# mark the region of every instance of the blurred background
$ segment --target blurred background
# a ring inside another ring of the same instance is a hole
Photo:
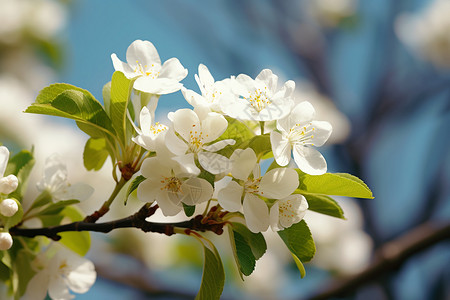
[[[102,1],[0,0],[0,141],[14,153],[34,145],[37,161],[32,183],[40,178],[44,159],[56,151],[66,158],[71,182],[84,181],[96,188],[96,194],[81,207],[88,214],[99,207],[113,187],[110,163],[99,172],[87,172],[82,166],[82,151],[87,138],[72,122],[50,117],[22,114],[23,110],[32,102],[41,88],[53,82],[66,82],[87,89],[100,101],[102,86],[111,79],[113,71],[110,55],[114,52],[124,61],[127,47],[136,39],[149,40],[155,45],[163,61],[176,56],[190,72],[183,82],[187,88],[199,91],[194,79],[199,63],[207,65],[216,80],[243,73],[255,77],[263,68],[270,68],[283,80],[296,80],[296,99],[310,101],[318,111],[318,119],[330,121],[335,129],[331,139],[321,151],[327,159],[330,172],[347,172],[362,178],[374,192],[375,200],[338,198],[348,220],[339,220],[309,212],[306,217],[317,246],[316,258],[306,265],[307,276],[302,280],[282,242],[270,233],[266,234],[270,250],[257,264],[255,272],[242,283],[237,274],[225,237],[216,240],[224,261],[227,276],[223,299],[307,299],[333,286],[332,282],[351,277],[369,267],[380,255],[379,249],[392,249],[434,232],[432,228],[450,223],[450,0],[426,0],[368,1],[346,0],[185,1],[179,0],[157,1]],[[110,236],[93,235],[93,246],[88,256],[96,265],[99,278],[90,291],[76,299],[193,299],[199,287],[201,277],[202,253],[200,246],[185,237],[169,237],[122,230]],[[351,284],[343,299],[450,299],[450,242],[440,237],[393,268],[387,268],[361,284]],[[189,106],[180,92],[161,97],[156,117],[164,121],[168,112]],[[118,213],[109,215],[110,219],[135,211],[140,203],[130,203],[124,209],[120,200],[113,207]],[[33,183],[29,185],[30,200],[36,189]]]

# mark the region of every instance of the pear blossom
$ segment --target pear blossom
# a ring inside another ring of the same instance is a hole
[[[204,65],[200,64],[198,68],[198,74],[199,75],[195,74],[195,79],[201,91],[201,95],[191,90],[189,90],[183,87],[181,90],[187,102],[193,106],[193,107],[204,106],[208,107],[211,111],[222,113],[221,105],[221,101],[226,98],[230,98],[235,97],[231,91],[229,85],[230,78],[225,79],[221,81],[215,81],[208,68]]]
[[[138,136],[132,138],[133,142],[139,145],[145,149],[149,151],[154,151],[158,148],[158,144],[161,145],[164,143],[164,136],[168,129],[168,127],[164,125],[157,122],[153,124],[152,116],[148,108],[144,106],[140,113],[139,121],[140,125],[140,129],[136,127],[134,128],[138,134]]]
[[[0,146],[0,193],[5,194],[9,194],[13,192],[17,189],[18,185],[18,180],[16,176],[11,174],[5,177],[3,177],[4,173],[5,173],[9,157],[9,150],[4,146]]]
[[[72,185],[68,181],[68,173],[67,168],[61,157],[55,153],[46,159],[42,179],[37,184],[37,189],[42,192],[46,191],[50,193],[54,199],[61,200],[66,200],[77,199],[81,201],[85,200],[90,197],[94,190],[92,187],[84,183],[77,183]]]
[[[298,167],[304,172],[311,175],[319,175],[324,174],[327,170],[327,164],[322,154],[310,146],[321,146],[326,142],[330,135],[332,130],[330,123],[323,121],[314,121],[315,110],[311,104],[305,101],[296,105],[290,114],[286,117],[277,121],[277,129],[281,132],[272,131],[270,134],[271,145],[275,160],[281,166],[285,166],[290,162],[291,156],[291,151],[293,152],[294,160]]]
[[[183,208],[183,203],[187,205],[194,205],[210,200],[213,193],[213,188],[209,182],[204,179],[195,177],[201,171],[192,163],[192,159],[188,156],[193,156],[193,154],[173,158],[162,158],[158,156],[145,159],[141,168],[142,175],[147,178],[138,186],[137,193],[138,199],[147,202],[151,202],[156,201],[165,216],[173,216],[179,213]]]
[[[290,226],[299,222],[302,220],[308,208],[308,203],[304,196],[298,194],[294,194],[276,201],[270,209],[270,224],[273,230],[276,231],[282,230],[290,227]]]
[[[76,298],[73,294],[70,294],[69,289],[76,293],[86,293],[94,283],[96,279],[96,273],[94,265],[91,261],[63,247],[54,247],[53,251],[47,251],[38,255],[32,264],[36,269],[37,273],[31,279],[27,286],[26,292],[23,296],[22,300],[34,300],[45,299],[48,291],[49,298],[54,299],[63,300]],[[48,257],[52,252],[56,252],[53,256]]]
[[[232,117],[244,120],[263,121],[273,121],[285,117],[291,110],[293,103],[292,97],[295,87],[294,81],[290,80],[286,82],[279,90],[277,86],[278,78],[270,69],[263,69],[254,80],[247,75],[243,74],[238,75],[235,79],[230,81],[233,93],[239,96],[239,98],[232,98],[224,100],[221,105],[223,112]]]
[[[181,64],[177,58],[172,58],[166,61],[161,66],[161,61],[158,52],[152,43],[148,41],[136,40],[128,48],[126,54],[127,63],[120,61],[115,53],[111,55],[111,57],[115,70],[123,72],[126,77],[131,79],[137,77],[133,87],[137,90],[147,93],[160,95],[172,93],[178,91],[183,85],[179,82],[187,76],[188,72]]]
[[[266,231],[270,225],[269,214],[269,209],[266,203],[261,197],[272,199],[282,199],[292,194],[299,185],[298,175],[295,170],[288,168],[279,168],[273,169],[261,176],[260,167],[255,152],[250,147],[244,150],[240,149],[235,150],[230,159],[232,163],[231,176],[239,181],[233,180],[218,192],[218,203],[225,209],[229,211],[239,211],[241,208],[241,202],[243,197],[242,207],[247,227],[254,233]]]
[[[19,209],[18,205],[16,201],[12,199],[6,199],[0,202],[0,214],[5,215],[3,216],[9,217],[13,216],[18,210]]]
[[[6,250],[10,249],[13,243],[13,240],[11,234],[7,232],[0,232],[0,251],[5,250]]]
[[[166,134],[166,147],[176,155],[182,155],[190,153],[194,154],[191,159],[197,159],[202,167],[209,172],[213,174],[217,174],[227,172],[231,166],[228,158],[214,152],[219,151],[228,145],[232,145],[236,142],[231,139],[222,140],[215,143],[211,143],[223,134],[228,126],[227,120],[220,114],[213,112],[201,111],[199,108],[193,111],[189,109],[180,109],[170,115],[173,125],[173,129]],[[179,137],[174,134],[178,133]]]

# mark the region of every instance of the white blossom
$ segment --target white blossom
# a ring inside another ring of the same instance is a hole
[[[292,194],[299,184],[297,171],[289,168],[279,168],[273,169],[261,176],[260,166],[255,153],[250,147],[244,150],[240,149],[235,150],[231,157],[232,164],[231,175],[239,181],[233,180],[218,192],[218,203],[225,209],[229,211],[239,211],[241,208],[241,202],[246,223],[248,228],[253,232],[262,232],[267,230],[269,226],[269,209],[266,203],[260,196],[270,199],[282,199]]]
[[[27,285],[27,288],[22,300],[36,300],[45,299],[47,292],[51,299],[60,300],[73,299],[75,296],[69,292],[69,289],[76,293],[86,293],[94,283],[96,279],[96,273],[94,265],[91,261],[63,247],[58,247],[54,246],[55,249],[39,254],[36,258],[33,264],[37,270],[37,272]],[[53,256],[48,257],[52,252],[56,252]]]
[[[285,166],[290,162],[291,156],[291,151],[293,152],[294,160],[299,168],[305,173],[313,175],[320,175],[325,173],[327,169],[327,164],[322,154],[311,146],[319,147],[323,145],[331,134],[332,128],[328,122],[324,121],[314,121],[315,110],[310,103],[305,101],[295,106],[291,113],[286,117],[277,121],[277,129],[281,132],[272,131],[270,137],[272,149],[276,162],[281,166]]]
[[[183,203],[187,205],[195,205],[207,201],[212,198],[213,190],[211,184],[204,179],[196,177],[200,170],[191,161],[190,155],[181,156],[174,158],[151,157],[144,160],[141,169],[142,175],[147,178],[138,186],[137,195],[141,201],[150,202],[156,201],[165,216],[173,216],[179,213],[183,208]]]
[[[0,232],[0,250],[7,250],[12,247],[13,241],[12,236],[7,232]]]
[[[172,93],[178,91],[183,85],[179,82],[187,76],[188,72],[181,64],[177,58],[172,58],[166,61],[161,66],[161,61],[158,52],[152,43],[148,41],[136,40],[128,47],[126,54],[127,63],[120,61],[115,53],[111,55],[115,70],[123,72],[127,78],[133,78],[138,77],[134,83],[133,87],[137,90],[148,93],[160,95]]]
[[[46,159],[42,179],[37,184],[37,189],[42,192],[46,191],[50,193],[54,199],[61,200],[67,200],[76,199],[82,201],[90,197],[94,190],[92,187],[84,183],[77,183],[72,185],[68,181],[68,173],[66,165],[58,154],[55,153]]]
[[[308,208],[308,203],[304,196],[298,194],[294,194],[276,201],[270,209],[270,224],[273,230],[276,231],[282,230],[290,227],[290,226],[299,222],[302,220]]]
[[[229,99],[224,99],[221,104],[223,112],[232,117],[244,120],[263,121],[273,121],[285,117],[290,111],[293,104],[292,95],[295,88],[295,83],[291,80],[287,81],[279,90],[277,86],[278,78],[270,69],[263,69],[260,73],[254,80],[247,75],[243,74],[238,75],[234,80],[230,80],[230,84],[233,92],[239,96],[239,98],[234,97]]]
[[[9,175],[5,177],[3,177],[4,174],[6,170],[7,165],[9,158],[9,150],[4,146],[0,146],[0,193],[5,194],[9,194],[13,192],[17,189],[18,185],[18,180],[16,176],[14,175]]]
[[[164,144],[164,136],[168,129],[168,127],[158,122],[153,123],[152,116],[148,108],[144,106],[141,111],[139,120],[140,128],[135,127],[135,129],[138,134],[138,136],[132,138],[133,141],[145,149],[149,151],[156,151],[160,146]]]
[[[12,199],[6,199],[0,202],[0,214],[1,214],[7,217],[12,217],[18,210],[18,205],[16,201]]]
[[[231,139],[222,140],[214,143],[211,143],[223,134],[228,126],[227,120],[220,114],[213,112],[200,112],[196,109],[195,111],[188,109],[180,109],[171,115],[173,126],[173,132],[171,129],[166,135],[166,145],[175,155],[182,155],[190,153],[194,154],[191,159],[197,159],[202,167],[213,174],[217,174],[227,172],[230,168],[230,164],[229,159],[222,155],[215,153],[228,145],[232,145],[236,142]],[[178,132],[179,137],[174,134]]]

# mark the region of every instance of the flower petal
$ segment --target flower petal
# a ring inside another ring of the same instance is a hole
[[[182,139],[175,135],[173,129],[169,129],[165,135],[164,143],[169,150],[176,155],[181,155],[185,154],[189,147],[188,146]]]
[[[210,200],[212,196],[213,192],[213,188],[209,182],[204,179],[195,177],[191,177],[182,184],[181,188],[183,195],[182,202],[188,205],[194,205]]]
[[[295,124],[300,124],[307,123],[312,121],[315,115],[315,110],[311,103],[307,102],[308,101],[303,101],[295,106],[292,111],[290,115],[290,128]]]
[[[143,135],[150,135],[150,130],[152,123],[152,117],[149,110],[145,105],[140,112],[139,123],[140,121],[140,127]]]
[[[165,165],[165,160],[163,160],[159,157],[149,157],[151,158],[146,158],[143,162],[141,168],[141,172],[144,177],[149,178],[155,178],[159,180],[160,177],[170,177],[171,175],[171,170],[169,166],[168,168],[166,163]]]
[[[197,83],[201,90],[203,86],[204,87],[206,88],[213,85],[214,83],[214,79],[209,70],[205,65],[201,64],[199,64],[198,71],[198,78]]]
[[[176,80],[167,78],[153,78],[146,76],[142,76],[137,78],[135,82],[133,87],[137,90],[148,93],[160,95],[172,93],[177,91],[181,89],[183,85]]]
[[[202,152],[198,153],[198,159],[201,166],[207,171],[213,174],[227,173],[230,171],[231,167],[231,161],[226,157],[222,155],[216,153],[208,152],[204,151],[206,152]]]
[[[159,76],[159,78],[166,78],[173,79],[177,81],[181,81],[182,80],[187,76],[188,72],[188,70],[183,67],[183,66],[177,58],[172,58],[168,60],[163,63]]]
[[[115,71],[119,71],[123,73],[129,79],[130,79],[140,75],[136,73],[135,73],[133,69],[126,63],[122,62],[117,56],[114,52],[111,56],[111,57]]]
[[[67,200],[76,199],[82,201],[83,201],[87,199],[93,194],[94,190],[94,188],[87,184],[83,183],[78,183],[67,186],[67,188],[61,189],[54,191],[52,195],[55,199],[62,200]]]
[[[284,139],[282,135],[276,131],[272,131],[270,134],[270,140],[273,154],[276,161],[278,165],[282,166],[286,166],[290,161],[291,157],[291,149],[292,149],[288,139]]]
[[[232,212],[239,211],[241,207],[241,200],[243,192],[243,187],[236,182],[234,181],[230,181],[227,186],[219,191],[217,196],[219,204],[226,210]]]
[[[248,148],[244,150],[240,149],[236,149],[231,156],[230,159],[232,162],[232,166],[231,173],[235,179],[247,180],[254,167],[257,162],[256,154],[252,148]]]
[[[314,121],[310,122],[312,123],[311,125],[314,129],[314,136],[312,139],[313,146],[317,146],[317,147],[321,146],[327,141],[330,136],[332,132],[332,127],[330,123],[325,121]]]
[[[162,183],[156,179],[147,179],[140,183],[137,189],[137,196],[140,201],[146,202],[150,203],[156,200],[161,191],[163,187]]]
[[[194,131],[199,131],[201,130],[200,126],[200,122],[198,117],[196,113],[192,110],[188,109],[178,109],[173,115],[173,126],[175,131],[180,134],[183,139],[188,143],[191,139],[191,133]]]
[[[49,279],[50,277],[48,272],[44,271],[40,271],[34,275],[28,283],[26,288],[26,292],[25,293],[20,299],[24,300],[28,300],[43,299],[46,297],[47,293],[47,289],[49,285]]]
[[[76,266],[74,266],[70,273],[66,277],[66,281],[67,285],[73,292],[78,293],[86,293],[92,286],[95,283],[97,275],[95,269],[94,264],[90,261],[81,257],[80,257],[78,261]]]
[[[315,149],[298,145],[294,145],[293,150],[293,154],[294,160],[301,171],[311,175],[321,175],[327,172],[327,164],[325,159],[320,152]]]
[[[182,206],[180,200],[180,195],[177,193],[161,192],[158,196],[157,198],[157,202],[164,216],[174,216],[178,214],[182,210]]]
[[[179,163],[172,167],[174,171],[177,176],[189,176],[193,175],[196,176],[201,173],[200,169],[196,166],[194,159],[194,153],[189,153],[187,154],[180,155],[173,157],[172,156],[172,160],[178,162],[176,163]]]
[[[259,186],[259,190],[262,196],[273,199],[280,199],[286,197],[291,194],[295,191],[299,184],[298,176],[297,172],[293,169],[289,168],[277,168],[271,170],[265,174],[262,178]]]
[[[210,152],[215,152],[220,150],[229,145],[233,145],[237,142],[235,140],[231,139],[224,139],[226,140],[221,140],[213,144],[209,145],[205,145],[204,144],[203,149]]]
[[[4,174],[6,169],[10,154],[8,149],[4,146],[0,146],[0,178],[3,177]]]
[[[16,176],[11,174],[12,175],[5,176],[7,177],[0,178],[0,193],[6,194],[6,195],[11,193],[15,191],[17,189],[18,185],[18,180]]]
[[[62,300],[71,299],[75,298],[75,296],[70,294],[68,289],[64,281],[63,277],[59,276],[51,276],[50,279],[48,286],[48,293],[51,299],[55,299]]]
[[[208,114],[208,116],[203,120],[202,121],[203,141],[204,143],[208,143],[215,140],[222,135],[225,131],[228,125],[228,123],[226,119],[221,115],[217,113],[212,112]]]
[[[255,233],[262,232],[266,231],[269,226],[269,210],[266,203],[261,199],[258,196],[248,193],[244,197],[243,206],[243,210],[246,223],[249,230]]]
[[[143,67],[147,65],[147,66],[151,66],[153,63],[158,69],[161,64],[161,61],[158,53],[156,49],[152,43],[148,41],[136,40],[128,47],[126,54],[126,59],[128,63],[131,67],[135,66],[140,63]]]
[[[274,74],[273,73],[270,69],[264,69],[257,75],[256,80],[258,80],[262,81],[267,88],[271,91],[273,91],[275,90],[277,86],[278,76]]]

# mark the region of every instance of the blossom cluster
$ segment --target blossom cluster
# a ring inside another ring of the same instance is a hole
[[[306,199],[294,191],[299,187],[298,170],[311,175],[320,175],[326,173],[327,167],[325,159],[315,147],[322,146],[330,136],[332,129],[329,122],[315,120],[315,111],[312,105],[306,101],[295,104],[294,97],[295,83],[291,80],[279,85],[278,76],[268,69],[263,69],[255,79],[243,74],[216,81],[206,66],[200,63],[195,79],[200,89],[200,93],[184,88],[180,81],[186,77],[188,72],[175,57],[162,64],[154,45],[147,41],[136,40],[128,48],[125,62],[120,61],[116,54],[111,55],[115,70],[122,72],[127,78],[135,80],[133,88],[137,91],[133,100],[135,111],[140,111],[137,126],[132,119],[137,135],[131,140],[152,154],[142,162],[141,173],[145,178],[137,189],[137,197],[144,202],[156,201],[165,216],[172,216],[179,213],[187,206],[192,206],[209,201],[217,201],[222,208],[230,212],[242,212],[248,229],[255,233],[265,231],[270,227],[277,232],[301,221],[308,207]],[[159,95],[171,93],[182,90],[183,96],[194,109],[180,109],[168,114],[169,125],[155,122],[155,112]],[[251,128],[254,136],[264,136],[270,141],[263,152],[251,147],[247,141],[239,142],[243,128]],[[274,160],[269,171],[262,175],[261,166],[267,153],[272,153]],[[244,126],[224,136],[234,122],[238,122]]]

